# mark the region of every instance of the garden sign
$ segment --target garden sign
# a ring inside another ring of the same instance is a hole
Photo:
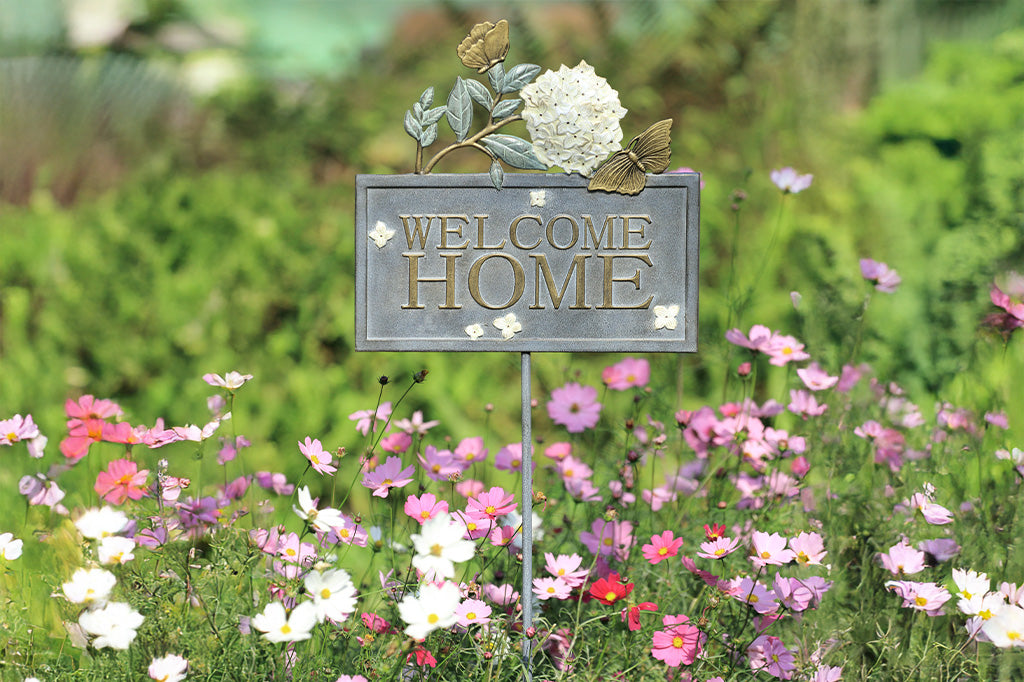
[[[488,79],[458,78],[445,103],[435,106],[433,88],[428,88],[405,115],[404,129],[415,141],[414,173],[406,175],[358,175],[356,182],[356,349],[362,351],[515,351],[522,355],[523,477],[523,595],[531,594],[532,504],[530,409],[530,352],[695,352],[697,335],[699,175],[693,172],[663,173],[669,168],[671,119],[653,123],[623,148],[620,121],[626,114],[615,91],[585,62],[541,75],[539,65],[503,65],[509,48],[507,22],[477,24],[456,50],[463,64]],[[485,174],[430,174],[440,158],[464,148],[489,156],[490,172]],[[436,142],[442,119],[450,126],[455,139],[426,160],[424,152]],[[524,120],[531,141],[498,131]],[[566,173],[531,172],[505,175],[504,166],[537,172],[559,167]],[[530,599],[523,599],[524,631],[531,623]]]

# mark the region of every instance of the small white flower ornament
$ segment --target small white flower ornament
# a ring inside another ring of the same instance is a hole
[[[666,306],[658,305],[654,307],[655,320],[654,323],[655,329],[660,329],[664,328],[670,330],[674,330],[677,325],[677,316],[679,312],[679,305],[674,305]]]
[[[465,327],[465,331],[469,337],[473,340],[475,340],[483,336],[484,332],[483,327],[479,324],[472,324]]]
[[[493,326],[500,330],[504,340],[509,340],[517,333],[522,331],[522,325],[517,319],[514,313],[510,313],[502,317],[496,318],[493,322]]]
[[[368,234],[369,239],[373,241],[378,248],[383,248],[391,238],[395,235],[395,231],[387,228],[386,224],[382,221],[378,220],[373,229]]]

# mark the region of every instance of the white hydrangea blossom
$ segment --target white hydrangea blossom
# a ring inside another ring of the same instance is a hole
[[[577,172],[587,177],[610,154],[621,149],[622,131],[619,122],[628,111],[620,105],[617,92],[610,87],[605,78],[597,76],[592,66],[583,61],[572,70],[564,65],[556,72],[549,70],[521,90],[520,94],[525,104],[522,115],[532,139],[534,152],[540,161],[550,167],[559,166],[567,172]]]

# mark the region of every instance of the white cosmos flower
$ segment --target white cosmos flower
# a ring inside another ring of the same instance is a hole
[[[304,486],[297,492],[298,508],[293,505],[293,509],[300,518],[308,521],[314,529],[326,533],[335,528],[343,527],[346,523],[340,511],[329,507],[318,510],[312,501],[308,486]]]
[[[330,619],[333,623],[339,623],[345,620],[355,611],[357,591],[348,573],[341,569],[335,569],[322,572],[312,571],[304,578],[304,585],[306,590],[312,598],[318,620]]]
[[[97,649],[106,647],[123,650],[127,649],[136,636],[138,629],[145,618],[128,604],[121,602],[112,602],[103,607],[83,612],[79,619],[79,624],[86,633],[95,637],[92,644]]]
[[[568,173],[575,172],[587,176],[611,153],[620,150],[623,134],[619,123],[627,111],[620,104],[617,92],[610,87],[605,79],[596,75],[593,67],[582,61],[572,69],[562,65],[558,72],[549,70],[519,92],[525,104],[522,115],[533,142],[533,150],[539,160],[549,167],[559,166]]]
[[[404,632],[414,639],[423,640],[434,629],[451,627],[457,622],[456,610],[461,600],[460,590],[456,584],[446,581],[440,586],[430,583],[423,584],[417,595],[408,595],[398,605],[400,616],[407,625]]]
[[[267,605],[262,613],[252,617],[251,626],[264,633],[264,637],[270,642],[293,642],[311,638],[311,631],[317,622],[316,610],[312,602],[307,601],[300,604],[293,609],[290,615],[286,614],[284,607],[280,602],[272,602]]]
[[[104,565],[113,564],[124,564],[133,559],[134,557],[133,551],[136,545],[134,539],[117,536],[109,536],[101,539],[98,546],[97,551],[99,562]]]
[[[981,630],[995,646],[1002,648],[1015,647],[1024,647],[1024,609],[1015,605],[1007,605],[992,617],[985,621]]]
[[[73,575],[70,581],[63,583],[62,590],[69,601],[78,604],[84,604],[90,607],[102,606],[106,603],[116,582],[116,578],[113,573],[103,569],[97,568],[88,569],[80,568]]]
[[[957,588],[956,595],[960,597],[960,602],[959,609],[963,612],[965,603],[970,601],[976,597],[981,597],[990,591],[990,582],[986,573],[979,573],[973,570],[953,569],[952,576]],[[973,611],[972,615],[977,611]]]
[[[160,658],[154,658],[148,669],[148,673],[150,677],[158,682],[180,682],[185,679],[188,665],[187,659],[178,655],[170,654]]]
[[[417,555],[412,560],[414,567],[423,572],[430,579],[453,578],[455,572],[454,563],[467,561],[473,556],[475,548],[473,541],[464,539],[465,526],[453,520],[448,513],[442,512],[423,523],[420,533],[410,535]]]
[[[11,561],[21,557],[23,546],[23,541],[19,539],[15,539],[11,532],[0,533],[0,555],[3,559]]]
[[[75,521],[75,525],[84,538],[97,539],[117,534],[126,528],[129,522],[127,515],[110,507],[88,509]]]

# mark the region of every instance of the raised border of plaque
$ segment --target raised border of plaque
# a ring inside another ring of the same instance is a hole
[[[697,351],[699,212],[699,175],[695,173],[648,175],[645,190],[636,196],[587,190],[587,179],[575,174],[530,173],[505,174],[501,190],[495,189],[488,174],[357,175],[356,185],[355,247],[356,259],[356,351],[691,352]]]

